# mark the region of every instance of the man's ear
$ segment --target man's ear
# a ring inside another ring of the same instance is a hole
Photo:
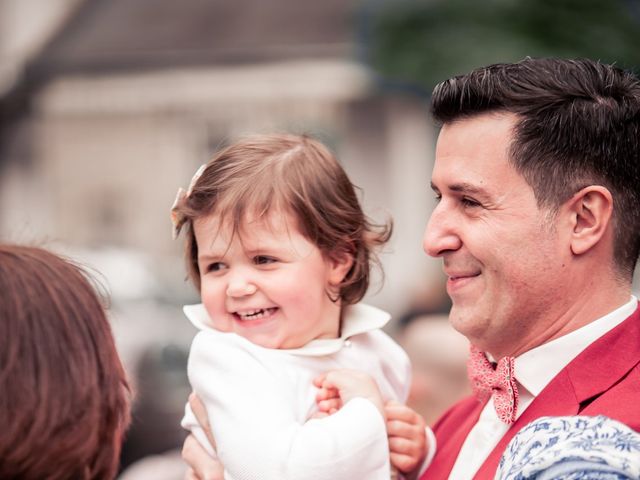
[[[571,216],[572,231],[571,236],[571,249],[574,254],[579,255],[588,251],[600,242],[611,222],[613,211],[613,197],[608,189],[599,185],[590,185],[577,192],[567,203],[568,210]]]
[[[329,284],[333,286],[339,285],[344,279],[354,263],[353,255],[349,252],[335,252],[329,256],[328,260],[330,268],[329,277]]]

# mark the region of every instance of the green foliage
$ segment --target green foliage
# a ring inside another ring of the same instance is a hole
[[[367,3],[364,8],[366,35],[365,47],[370,65],[387,81],[416,85],[428,91],[438,82],[451,76],[467,72],[473,68],[493,63],[518,61],[526,56],[587,57],[637,70],[640,65],[640,7],[637,0],[387,0]]]

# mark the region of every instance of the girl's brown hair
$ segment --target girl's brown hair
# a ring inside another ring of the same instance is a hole
[[[301,233],[318,247],[327,258],[336,258],[346,254],[353,256],[353,265],[339,287],[340,301],[345,305],[356,303],[363,297],[369,287],[371,263],[378,261],[373,248],[387,243],[392,231],[391,220],[382,225],[375,225],[364,215],[353,185],[333,154],[321,143],[305,135],[271,134],[247,137],[219,152],[209,163],[187,196],[179,200],[176,206],[176,215],[183,220],[187,231],[186,258],[189,274],[196,287],[200,289],[200,273],[198,265],[198,248],[193,229],[193,220],[216,213],[223,222],[230,221],[234,232],[240,232],[248,214],[260,218],[275,211],[291,213],[297,220]]]
[[[123,433],[129,421],[129,389],[122,365],[117,354],[109,324],[100,301],[84,271],[76,265],[40,248],[0,244],[0,426],[0,478],[46,479],[110,479],[116,476]]]

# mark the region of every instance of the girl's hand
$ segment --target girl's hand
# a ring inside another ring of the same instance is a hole
[[[324,376],[314,378],[314,385],[319,389],[316,398],[316,403],[319,410],[310,418],[322,418],[337,412],[342,407],[343,403],[340,397],[339,392],[336,388],[327,388],[323,387],[322,383],[324,380]]]
[[[383,416],[385,415],[383,400],[376,382],[368,375],[359,371],[342,369],[344,370],[335,370],[319,376],[313,382],[319,389],[316,399],[320,413],[329,414],[335,413],[339,409],[352,398],[361,397],[368,399],[375,405]]]
[[[420,415],[405,405],[395,401],[388,401],[385,405],[391,464],[409,479],[416,478],[427,454],[425,423]]]

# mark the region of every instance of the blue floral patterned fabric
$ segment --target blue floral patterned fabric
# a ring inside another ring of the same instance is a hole
[[[565,417],[542,417],[523,428],[510,442],[501,459],[495,480],[640,480],[640,435],[623,424],[604,416],[589,417],[585,416]]]

